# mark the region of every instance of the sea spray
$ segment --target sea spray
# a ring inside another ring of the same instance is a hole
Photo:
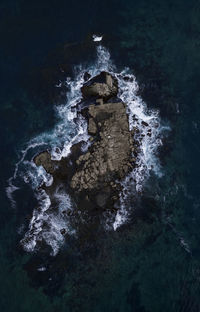
[[[63,217],[63,211],[68,212],[72,209],[72,205],[71,200],[69,195],[63,192],[55,191],[54,197],[59,202],[58,207],[55,211],[50,210],[51,202],[49,197],[44,190],[39,190],[36,194],[37,199],[39,204],[36,210],[35,208],[29,226],[29,228],[24,237],[21,241],[21,243],[26,251],[34,251],[38,242],[44,242],[52,248],[51,255],[56,255],[60,247],[64,241],[64,237],[61,233],[62,229],[65,229],[65,232],[71,235],[74,234],[74,230],[71,227],[68,219],[65,214]]]

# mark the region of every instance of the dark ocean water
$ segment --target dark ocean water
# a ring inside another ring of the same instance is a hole
[[[157,312],[196,312],[200,311],[200,197],[200,165],[200,97],[199,93],[200,73],[200,1],[146,1],[56,1],[52,0],[8,1],[0,1],[0,24],[1,46],[0,52],[1,80],[0,126],[1,130],[1,193],[0,275],[1,279],[0,292],[0,308],[2,312],[68,311]],[[139,214],[135,220],[115,231],[98,238],[93,247],[78,253],[79,243],[71,241],[55,258],[41,253],[29,254],[23,251],[19,243],[21,236],[18,227],[23,223],[26,227],[36,204],[31,189],[27,186],[16,193],[15,198],[18,205],[13,209],[5,193],[8,178],[12,176],[15,164],[19,159],[21,150],[29,139],[52,128],[56,121],[55,113],[53,107],[56,101],[64,102],[64,95],[58,93],[54,83],[72,73],[73,65],[90,60],[95,57],[90,38],[93,33],[104,34],[104,44],[109,50],[115,63],[119,68],[129,66],[137,78],[140,88],[140,94],[149,107],[159,109],[161,118],[170,125],[171,131],[160,150],[160,161],[165,175],[160,179],[153,177],[148,181],[144,195],[137,202]],[[62,78],[59,69],[61,65],[66,69]],[[42,266],[48,267],[46,271],[41,272],[36,269]]]

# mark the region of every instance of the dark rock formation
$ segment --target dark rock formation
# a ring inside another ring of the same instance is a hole
[[[99,105],[90,105],[88,110],[89,116],[88,132],[96,138],[95,142],[86,154],[82,155],[77,159],[76,164],[81,167],[74,175],[71,182],[71,187],[77,190],[101,188],[102,182],[107,184],[117,179],[122,179],[132,167],[130,160],[133,149],[133,144],[132,135],[129,129],[128,117],[127,117],[125,104],[121,102],[119,103],[102,103]]]
[[[71,195],[78,209],[85,211],[87,208],[92,215],[100,209],[100,211],[107,209],[116,213],[114,205],[119,196],[119,192],[121,188],[120,182],[134,166],[135,160],[132,155],[136,156],[137,150],[133,140],[133,134],[129,129],[129,124],[128,117],[126,113],[126,104],[120,101],[118,102],[107,100],[117,96],[118,88],[116,79],[109,73],[102,72],[102,73],[86,82],[82,88],[83,97],[88,99],[90,97],[94,98],[93,103],[84,108],[81,112],[88,122],[88,132],[91,136],[92,143],[87,152],[82,153],[81,146],[81,142],[71,147],[71,153],[67,158],[63,158],[59,161],[51,160],[50,154],[46,151],[38,155],[33,159],[36,165],[42,165],[49,174],[53,175],[53,184],[48,187],[43,186],[51,198],[51,202],[54,203],[54,193],[57,188],[61,186]]]
[[[89,80],[81,89],[83,96],[83,98],[88,98],[92,97],[97,98],[102,98],[107,100],[112,97],[116,96],[118,92],[118,84],[116,79],[108,73],[104,72],[102,72],[97,76]]]
[[[84,81],[86,81],[90,79],[91,77],[91,75],[87,72],[85,72],[84,77]]]
[[[34,159],[35,164],[38,166],[43,166],[47,173],[52,174],[55,172],[57,161],[55,161],[51,160],[51,156],[49,152],[45,151],[37,155]]]

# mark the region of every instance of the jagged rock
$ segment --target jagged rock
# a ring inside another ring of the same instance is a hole
[[[66,234],[66,230],[64,228],[60,230],[60,232],[63,236],[64,235]]]
[[[50,155],[47,151],[39,154],[34,158],[35,165],[42,165],[47,172],[53,175],[53,182],[51,186],[44,186],[53,203],[55,203],[55,193],[59,187],[69,192],[78,207],[87,208],[86,206],[95,208],[97,206],[104,209],[106,207],[112,210],[114,203],[119,197],[119,193],[123,187],[116,180],[123,179],[132,168],[136,166],[136,159],[138,152],[138,147],[139,143],[133,140],[134,134],[138,129],[129,130],[129,120],[126,111],[126,104],[121,101],[108,101],[109,98],[117,95],[118,88],[116,79],[107,73],[104,72],[99,75],[89,80],[82,88],[83,97],[87,98],[88,105],[83,115],[88,122],[88,133],[93,136],[87,152],[83,152],[81,142],[74,144],[71,148],[71,152],[67,158],[62,157],[60,161],[52,160]],[[66,215],[72,215],[68,211]],[[85,201],[87,195],[87,204]],[[92,96],[92,104],[90,102]]]
[[[90,118],[89,120],[88,129],[88,133],[94,135],[92,134],[96,134],[97,130],[96,123],[95,123],[93,118]]]
[[[99,75],[91,79],[86,83],[84,85],[81,89],[83,97],[83,98],[87,98],[94,97],[99,98],[108,99],[117,95],[118,91],[118,83],[116,79],[110,74],[105,72],[101,72]]]
[[[49,152],[45,151],[37,155],[36,156],[34,159],[35,164],[38,166],[43,166],[44,168],[47,172],[47,173],[52,174],[55,170],[55,161],[51,160],[51,156]]]
[[[144,121],[143,121],[142,120],[142,125],[146,127],[150,125],[146,122]]]
[[[86,81],[90,79],[91,77],[91,75],[87,72],[85,72],[84,75],[83,79],[84,77],[84,81]]]
[[[101,130],[99,133],[100,138],[98,142],[94,143],[91,148],[92,152],[79,156],[78,163],[82,163],[82,168],[75,173],[71,181],[71,187],[80,191],[84,189],[92,189],[101,187],[101,181],[111,182],[114,175],[121,179],[125,176],[132,166],[130,161],[132,152],[132,134],[129,130],[129,126],[128,117],[126,113],[126,107],[124,103],[120,102],[118,103],[106,103],[99,105],[89,105],[88,111],[90,116],[89,123],[91,118],[95,125],[101,123]],[[80,175],[84,177],[84,181],[80,180]],[[86,168],[90,168],[92,169],[86,172]],[[93,183],[90,183],[91,179]]]

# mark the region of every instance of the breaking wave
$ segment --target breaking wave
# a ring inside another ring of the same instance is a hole
[[[30,158],[37,153],[46,149],[50,151],[52,159],[59,160],[69,154],[72,145],[83,140],[87,143],[85,149],[89,146],[89,137],[87,133],[87,122],[81,117],[77,117],[77,110],[76,105],[81,101],[81,88],[84,82],[84,75],[87,71],[92,77],[98,74],[102,71],[108,71],[118,79],[119,87],[119,96],[123,102],[127,103],[127,111],[129,118],[130,130],[138,129],[135,133],[134,140],[139,141],[139,152],[136,158],[136,166],[133,170],[122,183],[125,190],[121,195],[119,209],[115,218],[107,228],[116,230],[121,225],[128,220],[129,212],[126,206],[126,194],[133,191],[137,192],[141,192],[144,184],[152,172],[157,176],[161,176],[162,172],[157,155],[158,148],[162,143],[162,134],[165,129],[161,124],[158,111],[148,109],[146,105],[138,94],[138,85],[135,77],[127,67],[119,73],[116,67],[112,62],[109,51],[98,42],[103,38],[94,36],[93,39],[97,45],[97,57],[95,63],[86,66],[80,65],[74,68],[74,79],[67,77],[65,82],[59,82],[55,87],[59,88],[65,84],[68,88],[67,99],[66,103],[55,107],[55,110],[58,117],[58,122],[52,131],[43,133],[29,141],[26,147],[22,152],[22,157],[16,165],[13,177],[8,180],[9,184],[7,188],[7,194],[13,206],[15,205],[13,193],[21,186],[17,184],[17,178],[21,177],[25,183],[30,184],[38,201],[38,208],[33,211],[33,215],[29,225],[29,228],[21,242],[25,250],[30,251],[36,250],[39,242],[44,241],[52,248],[52,256],[58,252],[60,245],[64,242],[64,238],[61,232],[62,228],[67,229],[67,233],[71,235],[75,234],[75,229],[71,228],[67,215],[63,215],[62,209],[73,210],[73,206],[70,198],[68,194],[59,191],[54,195],[59,202],[57,211],[51,211],[51,202],[44,190],[38,190],[39,186],[44,183],[49,186],[52,182],[52,177],[41,167],[37,167]],[[105,223],[105,228],[108,221],[108,219]]]

